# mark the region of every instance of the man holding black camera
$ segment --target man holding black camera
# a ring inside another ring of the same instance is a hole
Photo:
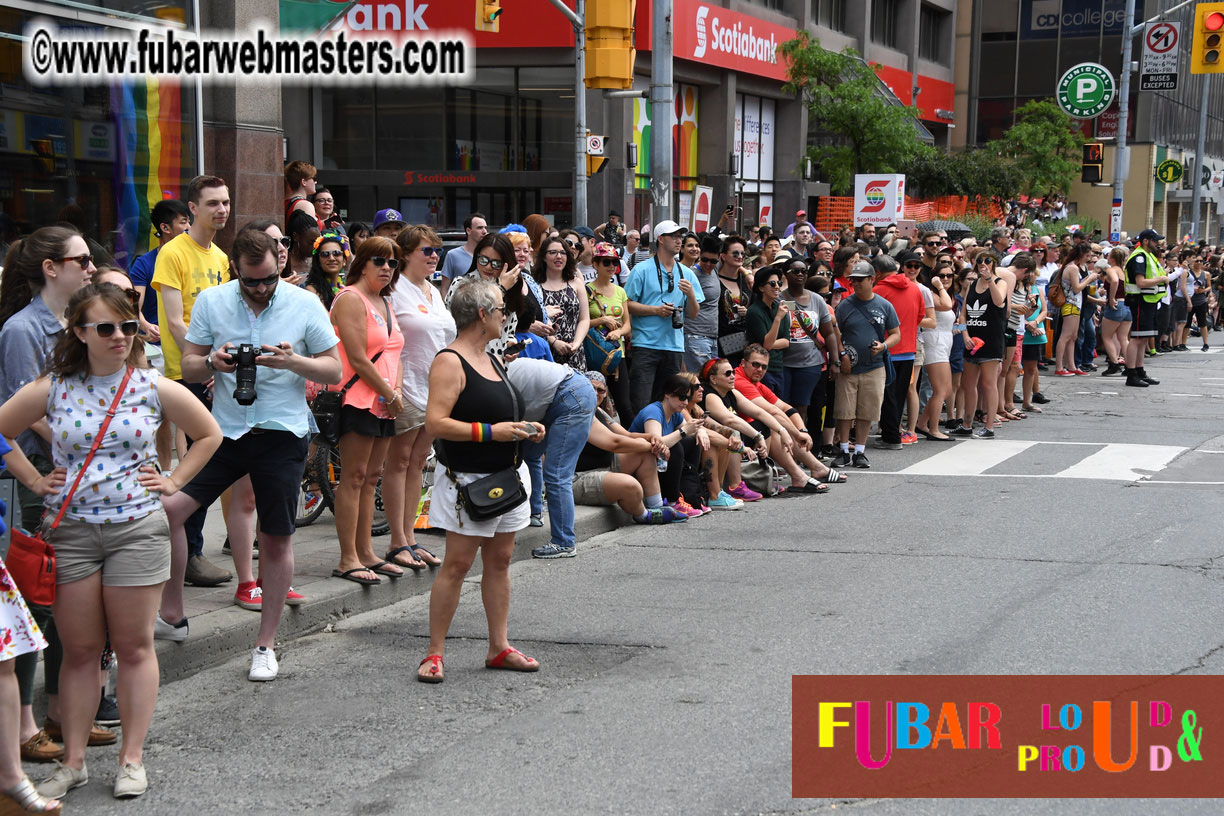
[[[170,523],[172,548],[172,577],[163,592],[160,618],[186,633],[182,587],[186,548],[184,521],[199,507],[208,506],[241,477],[251,475],[260,523],[260,556],[262,589],[261,622],[248,679],[265,682],[276,678],[277,666],[272,647],[293,572],[292,534],[310,435],[310,418],[305,396],[306,380],[336,385],[342,377],[336,336],[318,297],[290,284],[280,289],[275,241],[263,231],[241,231],[234,242],[230,262],[235,279],[199,293],[183,347],[182,370],[184,378],[195,383],[214,378],[213,414],[226,436],[219,451],[193,480],[163,502]]]

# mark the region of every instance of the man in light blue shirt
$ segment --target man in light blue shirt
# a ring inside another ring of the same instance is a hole
[[[704,299],[700,283],[692,271],[678,262],[676,258],[685,229],[668,219],[655,226],[657,250],[655,255],[633,267],[625,287],[629,311],[632,316],[632,365],[630,369],[630,395],[634,415],[651,402],[663,381],[682,369],[684,344],[683,319],[695,318]]]
[[[481,213],[472,213],[463,222],[466,235],[465,245],[447,250],[441,266],[433,277],[439,287],[444,298],[453,280],[470,272],[471,263],[477,245],[488,233],[487,219]]]
[[[161,618],[172,623],[182,617],[182,588],[186,557],[185,520],[199,507],[209,505],[242,476],[251,476],[260,523],[261,623],[248,679],[258,682],[275,679],[277,666],[272,647],[293,572],[292,535],[310,435],[310,415],[305,396],[306,380],[327,384],[339,384],[342,370],[335,333],[320,300],[308,291],[279,282],[276,242],[262,230],[240,231],[231,253],[231,267],[237,279],[202,291],[195,302],[181,360],[184,379],[197,383],[213,378],[213,413],[225,437],[221,447],[200,473],[163,502],[171,527],[172,575],[163,592]],[[241,344],[250,344],[256,354],[255,399],[247,405],[240,404],[235,393],[237,353]],[[186,619],[172,625],[186,636]]]

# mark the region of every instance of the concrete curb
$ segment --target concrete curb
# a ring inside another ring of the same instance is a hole
[[[309,602],[297,607],[287,607],[277,632],[277,643],[284,643],[321,630],[331,623],[358,614],[382,608],[409,598],[425,594],[430,590],[435,570],[426,570],[418,573],[407,571],[403,579],[385,580],[378,586],[363,586],[341,579],[318,581],[309,585]],[[253,648],[260,624],[260,615],[234,606],[190,617],[190,637],[185,642],[155,641],[163,684],[173,682],[248,653]],[[575,529],[579,552],[584,541],[618,528],[629,520],[624,513],[613,507],[576,507]],[[531,559],[530,549],[549,543],[550,534],[546,519],[543,528],[528,528],[517,535],[513,561]],[[420,542],[440,555],[441,536],[424,536]],[[481,566],[478,558],[468,576],[480,575]]]

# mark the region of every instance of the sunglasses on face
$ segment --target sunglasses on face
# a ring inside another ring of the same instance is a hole
[[[64,263],[65,262],[72,261],[78,264],[82,270],[86,269],[94,263],[93,255],[87,254],[81,254],[83,255],[54,259],[58,262]]]
[[[420,252],[426,257],[438,255],[441,253],[441,248],[425,245],[419,247]]]
[[[908,262],[903,265],[906,269],[910,268],[921,268],[923,265],[919,262]]]
[[[369,259],[376,267],[381,267],[386,266],[393,271],[398,269],[399,261],[393,258],[386,258],[379,256],[374,256]]]
[[[678,394],[672,394],[673,397],[682,402],[686,402],[690,400],[692,395],[690,391],[690,393]]]
[[[485,256],[478,256],[476,260],[478,266],[483,267],[489,267],[494,271],[499,271],[504,268],[505,262],[500,259],[492,259]]]
[[[565,239],[564,242],[566,245],[572,248],[576,248],[579,242],[568,239]]]
[[[774,279],[764,283],[763,286],[774,288],[779,288],[781,285],[778,280]]]
[[[133,289],[123,289],[122,291],[129,302],[135,309],[139,310],[140,304],[140,294],[136,289],[132,288]]]
[[[324,259],[333,258],[343,258],[344,253],[343,250],[325,250],[318,253],[319,257]]]
[[[292,237],[284,236],[275,240],[282,246],[287,249],[291,247],[292,243]]]
[[[601,266],[615,266],[619,265],[619,261],[617,259],[604,257],[602,258],[593,259],[595,264]]]
[[[80,324],[80,327],[86,329],[95,327],[98,337],[105,338],[112,336],[118,328],[125,337],[132,337],[136,335],[139,329],[139,323],[135,320],[127,320],[117,324],[113,322],[101,322]]]
[[[720,373],[718,376],[734,376],[734,371],[732,368],[728,368]]]
[[[733,251],[726,253],[731,257],[737,259],[741,259],[744,257],[744,253],[740,251]]]
[[[768,362],[747,362],[746,365],[755,370],[764,370],[768,368]]]
[[[718,263],[718,259],[709,257],[702,257],[699,259],[699,263],[704,264],[713,265]]]
[[[253,279],[241,277],[239,279],[242,285],[249,288],[256,288],[261,285],[265,285],[270,286],[276,283],[279,279],[279,275],[273,275],[263,278]]]
[[[937,241],[927,241],[926,243],[925,241],[925,246],[939,246],[941,242]]]

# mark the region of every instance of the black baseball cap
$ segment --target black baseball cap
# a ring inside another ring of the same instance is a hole
[[[1165,240],[1165,237],[1153,229],[1148,228],[1140,232],[1137,237],[1137,241],[1151,240],[1159,242]]]

